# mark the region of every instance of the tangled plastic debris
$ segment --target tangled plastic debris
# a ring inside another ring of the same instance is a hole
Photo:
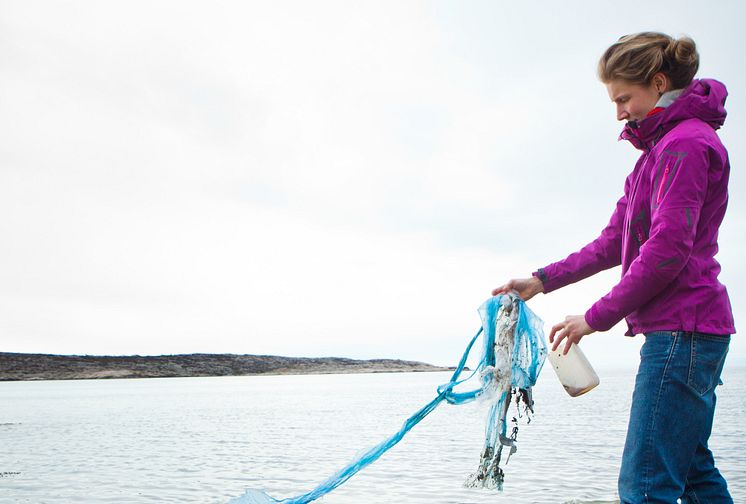
[[[519,416],[533,414],[531,387],[535,384],[547,354],[542,322],[515,294],[504,294],[489,299],[478,309],[483,325],[469,343],[449,382],[437,388],[438,395],[405,421],[399,431],[363,453],[306,494],[280,500],[273,498],[262,491],[250,489],[242,496],[231,500],[229,504],[303,504],[313,501],[330,492],[377,459],[397,443],[418,423],[444,401],[457,406],[479,398],[492,402],[487,420],[485,444],[477,471],[467,478],[464,486],[502,489],[504,473],[500,465],[503,446],[509,448],[508,459],[516,450],[517,418],[509,436],[507,432],[507,414],[514,397]],[[484,334],[483,352],[478,365],[467,378],[459,380],[473,346],[480,334]],[[465,392],[455,392],[454,388],[475,376],[482,382],[479,388]]]

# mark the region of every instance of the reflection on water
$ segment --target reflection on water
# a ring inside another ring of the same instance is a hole
[[[0,383],[0,503],[138,502],[223,503],[251,488],[261,488],[276,497],[287,497],[308,491],[357,454],[398,429],[405,418],[435,396],[436,385],[448,381],[448,373],[191,378]],[[382,458],[323,499],[326,504],[405,502],[409,503],[610,504],[616,502],[616,478],[622,451],[634,371],[600,373],[601,385],[585,396],[569,398],[547,367],[535,388],[536,415],[530,425],[521,428],[517,452],[506,466],[505,492],[462,488],[463,481],[479,461],[486,411],[484,405],[441,406]],[[711,446],[736,502],[746,502],[746,457],[742,449],[746,426],[740,419],[745,407],[746,369],[726,369],[718,395],[718,409]]]

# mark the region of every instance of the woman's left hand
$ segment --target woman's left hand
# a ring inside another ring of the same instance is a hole
[[[567,339],[565,346],[563,350],[563,354],[567,354],[572,343],[579,343],[583,336],[593,333],[595,330],[591,328],[585,320],[584,315],[575,315],[573,316],[567,316],[564,321],[553,326],[550,333],[549,338],[550,343],[553,343],[552,348],[553,352],[559,346],[563,339]]]

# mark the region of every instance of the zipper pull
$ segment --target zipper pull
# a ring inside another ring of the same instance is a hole
[[[656,200],[656,204],[660,203],[661,200],[663,195],[663,189],[665,185],[666,180],[670,170],[670,167],[667,165],[662,175],[660,184]]]

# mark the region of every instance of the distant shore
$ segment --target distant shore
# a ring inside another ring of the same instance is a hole
[[[454,368],[434,366],[423,362],[388,359],[359,360],[335,357],[307,358],[258,355],[214,354],[196,354],[145,356],[107,356],[6,353],[0,352],[0,381],[59,380],[180,377],[238,376],[248,375],[317,374],[448,371]]]

